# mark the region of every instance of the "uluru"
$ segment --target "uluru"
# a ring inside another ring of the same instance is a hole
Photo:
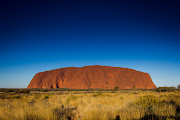
[[[60,88],[81,89],[99,89],[97,88],[106,89],[114,89],[114,87],[119,87],[119,89],[134,89],[132,88],[141,89],[151,89],[156,88],[156,87],[151,78],[149,74],[144,72],[138,71],[132,69],[119,67],[104,66],[96,65],[92,65],[94,66],[74,67],[69,67],[52,70],[38,73],[34,76],[27,88],[49,88],[47,89],[56,88]]]

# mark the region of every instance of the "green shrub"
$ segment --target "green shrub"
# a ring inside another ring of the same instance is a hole
[[[116,92],[119,88],[120,87],[114,87],[114,89]]]
[[[96,97],[104,95],[100,92],[98,92],[94,94],[91,96]]]
[[[14,96],[13,95],[12,99],[18,99],[22,98],[18,95]]]
[[[74,100],[78,99],[78,97],[73,95],[72,95],[67,99],[67,103],[68,103],[72,100]]]
[[[135,85],[133,83],[133,89],[135,89]]]
[[[124,100],[124,97],[122,96],[121,95],[120,100]]]
[[[34,98],[39,99],[41,96],[41,94],[34,94]]]
[[[152,108],[152,106],[157,105],[159,102],[158,98],[156,96],[152,95],[147,95],[143,96],[140,96],[137,102],[135,103],[142,106],[147,109],[148,108]]]
[[[43,89],[40,91],[45,92],[49,92],[49,90],[47,89]]]

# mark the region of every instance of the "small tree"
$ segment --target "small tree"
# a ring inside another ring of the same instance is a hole
[[[26,89],[25,88],[22,92],[25,94],[29,94],[30,90]]]
[[[176,87],[159,87],[155,89],[157,90],[155,91],[160,92],[172,92],[176,90]]]
[[[120,87],[114,87],[114,89],[116,92],[119,88]]]
[[[133,82],[132,81],[133,89],[135,89],[135,86]]]
[[[135,85],[133,83],[133,89],[135,89]]]
[[[179,86],[178,84],[177,89],[180,89],[180,85]]]

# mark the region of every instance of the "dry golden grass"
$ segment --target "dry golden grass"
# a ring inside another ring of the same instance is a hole
[[[179,109],[180,105],[180,92],[163,92],[161,93],[149,91],[132,91],[124,92],[120,91],[114,92],[107,91],[104,93],[97,92],[91,93],[85,93],[84,91],[60,92],[51,92],[36,94],[31,91],[31,94],[9,95],[11,97],[8,99],[0,99],[0,120],[55,120],[59,119],[66,120],[70,119],[85,120],[112,120],[119,117],[121,120],[134,119],[152,119],[156,118],[161,119],[179,119],[180,117]]]

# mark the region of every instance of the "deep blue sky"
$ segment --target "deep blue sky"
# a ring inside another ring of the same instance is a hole
[[[60,0],[56,1],[52,0],[16,0],[11,1],[7,0],[1,0],[0,3],[0,88],[25,88],[36,73],[39,72],[64,67],[78,67],[90,65],[103,65],[132,68],[140,71],[147,72],[151,75],[152,79],[157,86],[177,86],[180,82],[180,9],[178,0],[123,0],[125,1],[117,0],[80,0]]]

